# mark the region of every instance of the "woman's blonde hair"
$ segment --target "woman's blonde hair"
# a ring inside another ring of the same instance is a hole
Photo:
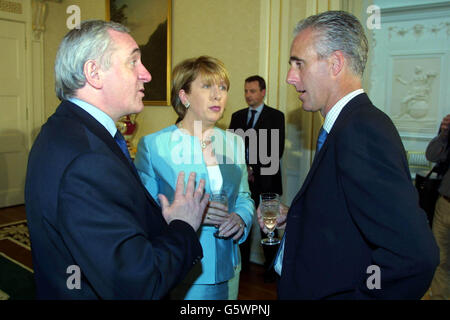
[[[186,93],[190,93],[191,88],[191,84],[199,75],[208,83],[218,83],[225,82],[228,91],[230,87],[229,75],[222,61],[212,57],[206,56],[199,56],[201,57],[187,59],[179,63],[174,69],[172,75],[171,103],[179,117],[178,121],[183,119],[187,110],[179,98],[179,94],[180,90],[184,90]]]

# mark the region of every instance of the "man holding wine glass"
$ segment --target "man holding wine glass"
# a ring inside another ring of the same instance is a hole
[[[305,111],[320,111],[325,120],[319,134],[315,158],[302,187],[293,200],[289,209],[280,204],[278,223],[286,227],[274,265],[275,270],[281,276],[278,287],[278,299],[420,299],[428,289],[439,259],[439,252],[423,211],[418,205],[417,193],[412,183],[403,145],[396,129],[389,117],[372,104],[362,88],[362,77],[368,53],[368,43],[360,22],[351,14],[341,11],[329,11],[308,18],[297,23],[290,54],[290,67],[286,81],[295,87]],[[257,211],[261,228],[263,228],[262,206]],[[371,281],[376,277],[375,286]]]
[[[261,204],[257,209],[257,216],[258,222],[262,231],[267,234],[271,233],[273,231],[272,229],[284,230],[286,226],[287,214],[289,210],[289,206],[287,206],[279,201],[279,205],[277,214],[275,219],[275,223],[272,227],[273,222],[269,221],[268,221],[266,225],[266,222],[264,218],[264,214],[262,212],[263,208],[262,207],[262,202]]]
[[[262,222],[265,228],[265,232],[268,233],[268,238],[262,239],[261,244],[270,246],[279,244],[280,242],[279,238],[274,238],[274,234],[275,228],[277,224],[277,218],[279,215],[280,202],[279,195],[275,193],[262,193],[260,196],[261,200],[260,212]]]

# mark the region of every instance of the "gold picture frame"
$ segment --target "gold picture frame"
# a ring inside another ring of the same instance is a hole
[[[106,20],[112,20],[123,24],[130,29],[130,34],[136,41],[141,49],[142,61],[153,77],[150,83],[145,84],[145,96],[143,101],[145,106],[170,106],[171,60],[171,48],[172,0],[106,0]]]

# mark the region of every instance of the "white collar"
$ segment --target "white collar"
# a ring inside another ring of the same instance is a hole
[[[263,103],[256,108],[249,107],[249,108],[248,114],[251,114],[251,110],[256,110],[258,115],[262,110],[264,106],[264,103]]]
[[[339,100],[330,110],[327,114],[325,118],[323,126],[324,130],[328,132],[329,134],[335,122],[343,108],[348,104],[348,102],[358,95],[365,92],[364,91],[363,89],[358,89],[352,92],[351,92]]]
[[[113,138],[117,130],[116,126],[115,124],[111,117],[104,112],[98,108],[84,101],[73,97],[68,99],[69,101],[73,103],[87,112],[93,117],[101,124],[104,126],[111,135]]]

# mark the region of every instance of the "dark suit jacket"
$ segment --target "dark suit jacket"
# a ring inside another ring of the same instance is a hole
[[[31,238],[33,261],[38,299],[146,299],[161,298],[185,276],[189,270],[203,255],[196,233],[187,223],[177,220],[167,225],[159,208],[148,193],[128,161],[107,130],[85,111],[68,101],[64,101],[43,127],[34,144],[29,156],[25,195],[27,217]],[[70,265],[77,265],[81,271],[81,289],[69,289],[66,282],[74,283],[74,273],[66,271]]]
[[[279,129],[279,138],[277,142],[279,147],[279,161],[283,155],[285,138],[285,121],[284,114],[280,111],[265,105],[264,106],[261,113],[253,128],[256,130],[257,136],[257,142],[256,147],[257,153],[259,156],[259,145],[261,137],[260,129],[267,129],[267,135],[264,139],[267,143],[267,155],[271,154],[273,148],[270,129]],[[281,195],[282,192],[281,166],[274,175],[261,175],[261,167],[270,167],[272,164],[265,164],[261,163],[261,158],[258,156],[256,164],[250,163],[254,172],[255,181],[250,185],[252,194],[258,194],[265,192],[274,192]],[[245,129],[246,127],[248,111],[249,108],[245,108],[233,113],[229,127],[229,129]]]
[[[428,288],[439,260],[439,252],[423,211],[418,207],[418,196],[412,183],[403,145],[391,120],[382,112],[372,105],[366,94],[360,94],[350,101],[338,117],[322,148],[315,159],[302,187],[292,203],[288,213],[282,273],[278,289],[279,299],[420,299]],[[381,289],[369,289],[366,282],[372,283],[374,272],[366,269],[373,264],[380,267]]]

